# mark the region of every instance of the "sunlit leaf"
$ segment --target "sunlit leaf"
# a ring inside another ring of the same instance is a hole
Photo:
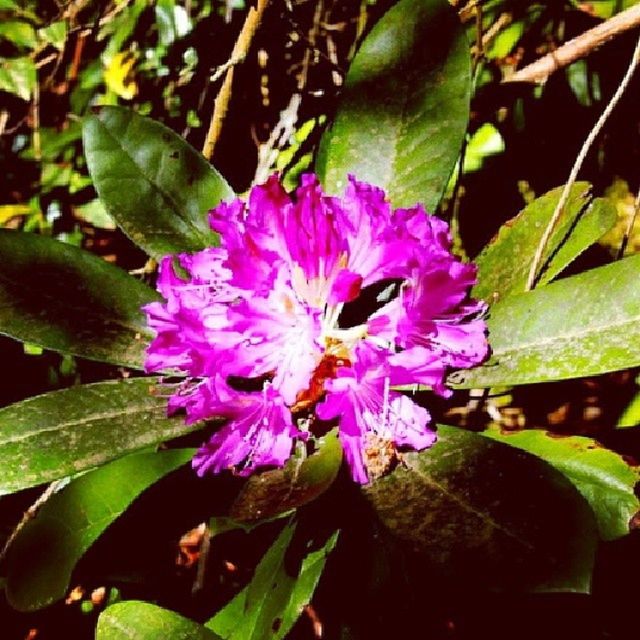
[[[99,617],[96,632],[96,640],[157,640],[161,638],[168,640],[215,640],[220,637],[207,628],[172,611],[149,603],[133,600],[114,604],[106,609]]]
[[[0,58],[0,90],[2,90],[16,95],[24,100],[30,100],[36,85],[37,77],[35,64],[30,57],[20,57],[18,58]]]
[[[431,213],[438,204],[459,154],[468,121],[470,89],[470,59],[468,42],[454,10],[446,0],[402,0],[394,5],[371,30],[351,64],[335,121],[323,138],[316,167],[324,187],[331,193],[340,193],[346,185],[347,173],[383,188],[395,206],[409,206],[421,201]]]
[[[517,432],[502,433],[497,429],[493,428],[481,433],[493,439],[526,451],[546,461],[565,475],[578,489],[590,505],[596,517],[601,537],[607,541],[630,533],[629,524],[632,518],[640,509],[640,502],[634,492],[634,487],[640,479],[640,472],[637,467],[632,467],[618,454],[603,447],[591,438],[575,436],[560,437],[551,435],[539,430],[525,430]]]
[[[530,292],[509,296],[491,307],[488,320],[489,338],[492,354],[490,360],[480,367],[453,373],[449,379],[450,384],[465,388],[506,386],[590,376],[640,365],[640,351],[637,347],[640,339],[640,256],[631,256],[614,263],[563,279]]]
[[[52,23],[38,30],[38,35],[46,42],[59,50],[63,50],[67,34],[67,24],[65,20],[61,20]]]
[[[166,400],[156,378],[140,378],[83,385],[30,398],[0,410],[0,494],[9,493],[76,473],[99,465],[130,452],[186,433],[193,428],[186,427],[182,416],[166,418]]]
[[[497,235],[481,253],[475,261],[478,266],[478,283],[473,291],[474,296],[491,301],[525,291],[530,267],[544,231],[551,219],[563,188],[557,188],[532,202],[513,219],[501,227]],[[588,208],[590,185],[581,181],[573,186],[567,203],[543,254],[540,272],[539,284],[545,284],[555,277],[582,252],[601,237],[615,224],[616,216],[615,209],[607,199],[596,199]]]
[[[0,24],[0,39],[6,39],[21,47],[34,48],[37,43],[36,32],[32,25],[27,22],[19,21],[2,21]]]

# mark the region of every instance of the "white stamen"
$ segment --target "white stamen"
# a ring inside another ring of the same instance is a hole
[[[390,385],[390,379],[387,375],[384,380],[383,399],[382,424],[382,435],[386,436],[389,432],[388,426],[389,412],[390,407],[389,403]]]

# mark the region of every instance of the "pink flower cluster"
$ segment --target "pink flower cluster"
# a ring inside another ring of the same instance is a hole
[[[259,467],[283,465],[291,456],[296,440],[304,441],[337,421],[340,440],[354,480],[364,484],[370,480],[368,460],[373,444],[421,450],[435,442],[428,411],[392,387],[412,383],[430,386],[437,394],[448,395],[443,379],[450,368],[469,368],[483,361],[488,351],[482,303],[468,298],[469,287],[475,283],[475,266],[458,261],[452,254],[447,223],[425,213],[422,206],[392,210],[382,190],[351,178],[343,198],[325,196],[314,175],[305,175],[293,201],[274,177],[251,191],[248,204],[238,200],[220,205],[210,213],[210,226],[220,235],[221,246],[162,259],[157,288],[166,300],[145,306],[149,324],[156,334],[147,352],[146,369],[151,372],[176,370],[188,376],[169,400],[169,411],[185,410],[187,423],[215,417],[227,419],[192,461],[199,474],[230,469],[244,476]],[[368,309],[370,292],[379,292]],[[364,311],[370,314],[354,321]]]

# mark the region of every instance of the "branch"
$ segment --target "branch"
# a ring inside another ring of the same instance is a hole
[[[235,65],[244,60],[248,52],[253,38],[269,0],[258,0],[256,7],[250,8],[232,51],[229,61],[225,66],[226,74],[222,86],[214,103],[214,108],[202,153],[207,160],[211,159],[217,142],[219,138],[230,100]]]
[[[554,72],[587,55],[617,35],[640,25],[640,5],[635,5],[562,45],[557,49],[525,67],[504,80],[503,83],[520,82],[535,82],[542,83]]]
[[[638,64],[640,55],[640,37],[636,44],[629,66],[616,91],[587,137],[574,163],[569,177],[556,207],[537,248],[529,273],[525,291],[533,289],[544,251],[547,245],[568,200],[571,189],[590,148],[626,89]]]

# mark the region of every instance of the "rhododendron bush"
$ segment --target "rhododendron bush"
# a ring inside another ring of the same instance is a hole
[[[401,0],[379,19],[362,42],[349,68],[336,112],[316,145],[314,163],[297,172],[275,165],[246,191],[236,194],[223,174],[173,130],[127,107],[101,106],[83,120],[83,146],[89,173],[102,204],[129,239],[149,256],[145,268],[130,273],[87,251],[43,235],[7,230],[0,231],[0,330],[12,338],[50,350],[112,365],[110,378],[35,396],[0,410],[0,490],[6,495],[48,483],[46,494],[6,547],[6,598],[15,610],[32,612],[64,601],[99,554],[105,531],[119,532],[141,503],[160,510],[183,556],[199,605],[173,612],[159,589],[144,601],[123,586],[122,601],[106,606],[97,623],[98,638],[283,638],[302,614],[309,619],[298,637],[322,637],[322,615],[331,621],[323,637],[373,638],[371,629],[404,629],[440,590],[589,592],[598,544],[627,535],[640,506],[634,492],[638,472],[626,459],[587,436],[552,437],[542,428],[504,430],[490,420],[500,410],[495,400],[519,386],[593,376],[640,366],[640,257],[631,255],[588,270],[567,268],[615,223],[615,210],[584,181],[560,187],[529,202],[472,261],[464,252],[449,202],[454,199],[468,124],[472,81],[470,47],[455,10],[444,0]],[[241,572],[227,555],[239,548],[251,559]],[[131,545],[154,549],[152,524]],[[354,597],[353,614],[343,600]]]

